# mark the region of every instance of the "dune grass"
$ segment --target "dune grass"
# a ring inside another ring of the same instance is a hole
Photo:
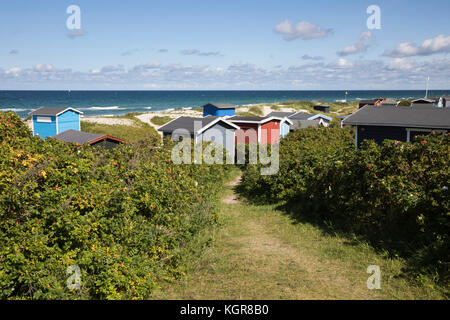
[[[262,116],[263,114],[262,108],[261,108],[257,106],[250,106],[248,110],[249,112],[258,116]]]
[[[173,118],[168,116],[153,116],[150,121],[154,124],[160,126],[161,126],[167,123],[172,120],[173,120]]]
[[[82,131],[100,134],[105,134],[113,136],[123,140],[126,142],[134,142],[145,139],[156,139],[160,140],[160,137],[156,130],[151,126],[149,124],[145,123],[134,117],[129,117],[129,119],[133,120],[133,126],[125,125],[114,125],[94,123],[94,122],[81,121],[81,129]]]

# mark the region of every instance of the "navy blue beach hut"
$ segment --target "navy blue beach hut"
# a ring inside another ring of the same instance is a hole
[[[235,107],[233,104],[227,103],[208,103],[203,106],[203,116],[234,116],[235,114]]]
[[[43,138],[56,135],[70,129],[79,131],[81,130],[80,121],[80,116],[82,113],[81,111],[71,108],[42,107],[30,113],[32,117],[32,124],[33,136],[39,136]]]

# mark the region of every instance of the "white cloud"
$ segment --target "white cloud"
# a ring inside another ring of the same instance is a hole
[[[186,55],[190,55],[207,56],[216,56],[220,55],[220,52],[216,51],[203,52],[199,50],[195,49],[187,49],[181,51],[181,54]]]
[[[17,77],[22,70],[22,69],[18,67],[14,67],[4,71],[4,74],[7,76],[12,76]]]
[[[322,60],[325,58],[321,56],[311,56],[307,54],[305,55],[303,55],[302,58],[304,60],[316,60],[314,61]]]
[[[215,89],[300,89],[309,90],[326,89],[331,90],[350,89],[420,89],[424,87],[424,80],[427,75],[432,75],[432,82],[434,87],[447,87],[450,76],[450,58],[432,60],[419,62],[405,58],[398,58],[386,63],[381,60],[357,60],[353,61],[343,58],[339,58],[330,63],[316,62],[265,68],[250,63],[238,62],[225,66],[170,64],[162,64],[158,61],[140,64],[126,68],[122,66],[100,66],[87,71],[73,71],[69,69],[60,69],[49,64],[42,64],[27,68],[14,67],[7,70],[0,70],[0,89],[13,88],[34,89],[38,88],[47,89],[63,89],[68,87],[82,89],[148,89],[152,88],[165,89],[196,89],[200,90]]]
[[[287,20],[286,20],[274,26],[274,30],[276,33],[283,34],[286,41],[291,41],[299,38],[305,40],[328,37],[327,36],[334,30],[330,29],[324,29],[315,24],[305,21],[303,21],[294,26]]]
[[[357,42],[356,43],[346,47],[342,50],[336,53],[340,56],[345,56],[355,54],[362,52],[365,52],[369,46],[367,43],[369,41],[374,37],[371,31],[366,31],[361,33],[359,38]]]
[[[53,66],[50,64],[36,64],[34,67],[34,71],[41,72],[48,72],[53,70]]]
[[[85,31],[81,29],[77,29],[77,30],[71,32],[67,34],[68,37],[72,39],[78,37],[84,36],[86,33]]]
[[[413,62],[406,58],[397,58],[388,63],[387,68],[390,70],[403,70],[405,71],[413,69],[415,66]]]
[[[349,68],[353,67],[353,63],[348,60],[343,58],[339,58],[337,63],[336,66],[340,68]]]
[[[147,83],[143,84],[143,87],[146,88],[157,88],[158,86],[157,84],[151,83]]]
[[[425,40],[420,46],[415,45],[417,44],[407,42],[403,43],[400,43],[397,47],[392,50],[388,50],[384,52],[384,56],[396,57],[398,58],[416,56],[426,56],[439,53],[450,53],[450,36],[445,36],[441,34],[433,38]]]
[[[140,50],[138,49],[130,49],[132,50],[128,50],[122,53],[121,55],[124,56],[128,56],[133,54],[134,53],[138,52]]]

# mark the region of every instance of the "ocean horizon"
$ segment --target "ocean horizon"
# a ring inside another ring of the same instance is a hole
[[[157,90],[140,91],[136,90],[75,90],[71,91],[65,90],[0,90],[0,111],[14,111],[22,118],[27,118],[30,112],[40,107],[73,107],[83,112],[85,116],[92,116],[121,115],[132,112],[147,112],[189,108],[198,108],[209,102],[225,102],[237,105],[247,105],[261,103],[278,103],[295,100],[332,102],[345,99],[345,90]],[[426,90],[348,90],[347,102],[376,98],[409,99],[423,98]],[[441,90],[429,90],[428,97],[437,97],[450,94],[450,88]]]

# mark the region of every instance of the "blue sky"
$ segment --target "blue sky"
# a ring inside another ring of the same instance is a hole
[[[0,89],[194,89],[288,89],[292,90],[371,89],[423,89],[427,75],[431,76],[430,87],[436,89],[450,89],[450,23],[447,18],[450,7],[449,0],[408,1],[404,0],[373,0],[255,1],[251,0],[203,1],[154,0],[142,1],[42,0],[38,1],[2,0],[0,14]],[[71,5],[78,5],[81,11],[81,29],[74,33],[65,26],[68,15],[65,10]],[[381,29],[369,30],[366,23],[368,16],[366,10],[369,5],[377,5],[381,10]]]

